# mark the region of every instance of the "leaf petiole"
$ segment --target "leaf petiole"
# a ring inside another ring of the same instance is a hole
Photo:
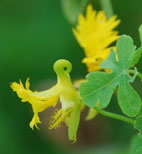
[[[130,124],[134,125],[134,120],[130,118],[128,118],[124,116],[117,114],[106,111],[103,110],[98,108],[99,107],[95,107],[93,108],[101,114],[107,117],[108,117],[119,120],[123,121]]]
[[[137,72],[137,76],[141,79],[142,79],[142,74],[139,72]],[[136,72],[136,70],[129,70],[129,73],[135,74]]]

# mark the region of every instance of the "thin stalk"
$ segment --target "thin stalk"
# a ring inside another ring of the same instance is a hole
[[[95,107],[93,108],[101,114],[107,117],[108,117],[119,120],[123,121],[130,124],[134,125],[134,120],[130,118],[128,118],[124,116],[117,114],[106,111],[102,110],[97,107]]]
[[[105,12],[108,19],[113,16],[113,9],[112,5],[111,0],[100,0],[102,8]]]
[[[142,74],[138,72],[137,76],[141,79],[142,79]]]
[[[138,72],[137,71],[137,75],[141,80],[142,78],[142,74]],[[129,70],[129,73],[131,73],[135,74],[136,73],[135,70]]]
[[[142,47],[142,25],[140,25],[139,29],[139,33],[141,44]]]

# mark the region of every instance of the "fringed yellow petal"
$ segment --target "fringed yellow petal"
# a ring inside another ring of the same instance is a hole
[[[49,90],[51,94],[49,95],[51,96],[46,97],[42,95],[35,96],[35,94],[38,92],[33,92],[28,88],[30,87],[29,78],[26,81],[25,85],[26,89],[25,89],[21,81],[20,82],[19,84],[15,82],[14,82],[11,84],[11,88],[17,93],[18,97],[20,97],[22,102],[29,102],[32,106],[34,113],[33,119],[32,120],[30,124],[30,126],[33,130],[34,125],[37,129],[38,128],[37,124],[40,123],[41,123],[38,116],[38,113],[43,111],[47,108],[51,106],[53,106],[54,107],[57,103],[59,98],[59,94],[55,92],[54,96],[52,91],[52,94],[50,90]]]
[[[11,88],[14,89],[12,90],[16,92],[20,87],[21,89],[21,85],[15,82],[14,81],[11,85]]]
[[[29,80],[31,79],[29,78],[27,78],[25,85],[26,89],[29,90],[30,86]]]
[[[24,88],[24,86],[21,80],[22,79],[19,80],[21,88]]]
[[[57,104],[59,96],[58,95],[51,98],[44,98],[35,96],[31,96],[28,101],[29,101],[30,104],[32,104],[32,106],[37,112],[41,112],[45,110],[47,108],[51,106],[53,106],[53,107]]]
[[[107,27],[106,28],[111,30],[112,29],[116,28],[119,24],[120,24],[121,20],[116,20],[117,18],[117,16],[115,15],[109,19],[107,23]]]
[[[100,66],[101,62],[102,64],[103,59],[102,58],[98,58],[98,59],[91,57],[93,58],[84,58],[82,62],[86,64],[88,69],[88,72],[91,72],[95,70],[93,69],[97,70],[100,70],[101,69]]]
[[[103,10],[97,13],[94,11],[92,6],[90,5],[88,5],[86,12],[86,17],[81,14],[79,17],[78,24],[76,27],[76,30],[74,27],[73,32],[74,34],[81,47],[85,49],[84,50],[86,58],[83,59],[83,63],[84,63],[87,65],[88,69],[89,72],[93,71],[100,70],[100,64],[108,57],[111,48],[110,45],[119,38],[118,33],[117,31],[114,31],[114,27],[115,28],[119,25],[120,21],[121,20],[116,20],[117,16],[114,16],[109,19],[108,20]]]
[[[36,96],[43,98],[42,97],[47,99],[48,97],[49,99],[55,96],[59,96],[59,93],[58,88],[59,90],[58,85],[56,85],[51,88],[47,90],[39,92],[35,92],[35,93],[31,95]]]
[[[31,127],[33,131],[34,127],[34,126],[38,129],[40,128],[36,125],[39,123],[40,125],[42,123],[39,118],[38,115],[38,113],[34,113],[33,119],[32,120],[29,125],[30,125],[30,129]]]
[[[14,81],[11,85],[11,87],[13,90],[14,91],[17,93],[18,97],[22,99],[21,101],[24,102],[28,101],[29,98],[31,94],[31,92],[25,89],[21,81],[20,80],[20,84],[19,84],[15,82]]]
[[[57,103],[59,98],[59,94],[56,86],[53,87],[48,90],[40,92],[36,92],[31,94],[30,101],[29,101],[32,105],[35,110],[39,112],[41,112],[47,108],[51,106],[55,107]]]
[[[14,81],[11,85],[11,87],[17,94],[22,100],[23,102],[27,101],[31,104],[33,104],[31,105],[39,111],[37,112],[40,112],[47,108],[47,107],[51,106],[55,106],[57,104],[59,96],[60,95],[56,92],[53,93],[53,89],[51,87],[52,91],[51,93],[51,90],[48,90],[49,92],[47,97],[44,96],[39,94],[38,92],[33,92],[30,90],[29,89],[30,84],[29,81],[29,77],[26,81],[26,90],[24,87],[21,81],[20,80],[20,84],[19,84],[15,82]],[[47,90],[46,93],[47,95]],[[37,94],[39,95],[36,95]]]
[[[99,57],[99,54],[97,58],[97,56],[93,57],[87,57],[82,60],[82,62],[86,64],[88,68],[88,72],[90,72],[94,71],[94,68],[97,72],[97,70],[101,70],[100,65],[106,58],[106,56],[107,58],[109,54],[111,49],[113,48],[115,52],[116,48],[114,47],[110,47],[112,48],[106,48],[104,53],[101,55]]]

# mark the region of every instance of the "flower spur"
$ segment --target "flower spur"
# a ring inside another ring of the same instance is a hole
[[[82,104],[82,101],[79,95],[75,89],[71,81],[69,74],[72,68],[72,66],[70,62],[66,60],[59,60],[55,62],[54,67],[54,71],[56,72],[57,78],[57,84],[48,90],[40,92],[32,92],[29,88],[29,79],[27,79],[26,83],[26,87],[25,89],[21,81],[20,80],[20,84],[19,84],[15,82],[12,83],[11,87],[17,94],[22,100],[22,102],[24,102],[28,101],[32,106],[34,114],[32,121],[30,123],[30,127],[33,129],[34,126],[38,128],[36,124],[41,123],[38,116],[38,113],[41,112],[47,108],[51,106],[55,107],[57,103],[60,98],[61,105],[61,109],[58,111],[56,113],[51,119],[49,129],[56,128],[58,127],[61,122],[66,122],[64,123],[68,126],[68,130],[69,140],[75,141],[76,139],[76,135],[80,119],[80,112]]]

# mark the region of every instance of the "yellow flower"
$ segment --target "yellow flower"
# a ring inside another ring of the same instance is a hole
[[[116,20],[116,16],[114,16],[109,19],[108,20],[104,12],[105,11],[99,11],[98,13],[94,10],[93,9],[91,5],[88,5],[87,10],[86,17],[85,17],[81,14],[80,13],[78,24],[76,27],[76,29],[73,29],[73,32],[77,40],[82,48],[84,48],[85,56],[86,56],[83,60],[82,62],[86,64],[88,68],[88,72],[99,70],[101,69],[100,66],[100,65],[108,56],[112,47],[110,47],[111,44],[118,39],[118,32],[113,30],[116,26],[117,27],[120,22],[120,20]]]
[[[56,112],[54,116],[50,117],[52,118],[50,124],[50,129],[55,128],[59,126],[61,122],[65,122],[68,127],[69,140],[76,140],[76,135],[80,119],[80,112],[82,104],[82,101],[79,95],[75,89],[71,81],[69,74],[72,68],[72,66],[70,62],[66,60],[59,60],[55,62],[54,67],[54,71],[56,72],[57,76],[57,84],[48,90],[40,92],[32,92],[29,88],[29,79],[27,79],[26,83],[26,87],[25,89],[21,81],[20,82],[19,84],[15,82],[12,83],[11,87],[17,94],[22,100],[22,102],[24,102],[28,101],[32,106],[34,112],[34,116],[31,122],[30,121],[30,126],[33,130],[34,125],[38,128],[36,124],[41,123],[38,116],[38,113],[41,112],[50,106],[54,107],[57,103],[57,102],[59,98],[62,106],[62,108],[58,111]]]
[[[38,116],[38,113],[41,112],[47,108],[51,106],[55,106],[58,100],[58,95],[53,95],[55,96],[50,98],[50,99],[45,97],[39,96],[33,96],[34,93],[36,94],[36,92],[33,92],[29,89],[30,84],[29,81],[29,77],[26,81],[25,86],[26,87],[25,89],[23,85],[21,81],[21,79],[19,84],[15,82],[12,83],[11,87],[13,90],[13,91],[17,92],[18,97],[22,99],[21,101],[24,102],[29,102],[32,106],[34,114],[32,121],[30,122],[30,126],[33,130],[34,125],[37,129],[38,128],[37,124],[40,123],[41,123]]]

